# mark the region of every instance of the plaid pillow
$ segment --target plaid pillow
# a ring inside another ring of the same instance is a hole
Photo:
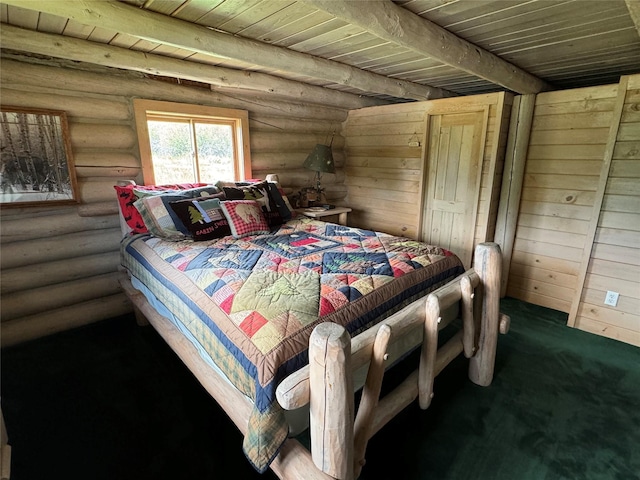
[[[160,194],[144,196],[134,203],[134,207],[138,209],[143,220],[150,233],[155,236],[169,240],[176,241],[183,239],[191,234],[182,223],[180,219],[170,206],[170,202],[211,194],[216,194],[218,190],[214,185],[185,190],[175,190]]]
[[[122,215],[129,228],[131,229],[131,233],[147,233],[148,231],[143,219],[138,210],[134,207],[134,203],[141,197],[138,193],[147,192],[154,192],[159,193],[170,190],[184,190],[207,185],[202,183],[163,185],[138,185],[114,186],[117,193],[118,201]]]
[[[234,238],[239,238],[250,235],[268,234],[270,231],[261,209],[259,203],[253,200],[235,200],[231,201],[224,201],[220,203],[224,214],[228,221],[231,232]]]

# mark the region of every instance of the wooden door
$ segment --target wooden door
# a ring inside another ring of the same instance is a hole
[[[425,241],[449,249],[460,257],[466,268],[470,267],[473,253],[476,218],[477,213],[488,112],[484,109],[480,111],[461,113],[449,113],[438,115],[430,115],[427,120],[426,187],[424,192],[421,237]]]

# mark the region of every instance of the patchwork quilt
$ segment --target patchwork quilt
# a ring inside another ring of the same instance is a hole
[[[439,287],[464,271],[462,264],[456,256],[441,248],[401,237],[302,218],[292,220],[268,234],[235,239],[231,236],[204,242],[182,241],[170,242],[146,234],[125,238],[122,245],[122,264],[136,277],[179,319],[235,386],[255,402],[243,446],[246,456],[259,472],[266,470],[286,438],[288,429],[284,414],[275,397],[276,387],[282,379],[308,362],[307,350],[310,334],[318,323],[328,321],[342,324],[352,336],[380,321],[417,298]]]

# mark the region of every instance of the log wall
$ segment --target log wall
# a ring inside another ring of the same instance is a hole
[[[524,180],[506,293],[515,298],[568,313],[568,324],[592,332],[640,345],[640,192],[638,188],[640,176],[640,94],[638,87],[640,76],[624,77],[620,84],[538,94],[536,98],[531,133],[524,171]],[[620,292],[620,299],[616,307],[604,305],[606,291]]]
[[[495,227],[505,149],[512,97],[503,93],[491,94],[365,108],[350,111],[344,130],[347,157],[345,171],[347,176],[345,182],[348,192],[347,203],[353,210],[349,218],[350,224],[414,238],[420,236],[421,207],[424,188],[426,157],[425,135],[428,116],[443,113],[474,111],[485,106],[489,109],[488,122],[482,167],[481,187],[476,220],[475,244],[492,238]]]
[[[80,204],[66,207],[1,208],[0,244],[2,345],[9,345],[59,331],[127,313],[132,307],[120,289],[117,280],[120,234],[114,185],[119,180],[132,178],[141,183],[141,169],[132,103],[133,97],[243,109],[249,110],[253,177],[262,178],[269,173],[278,173],[282,185],[296,191],[301,187],[313,185],[313,172],[303,169],[302,163],[315,144],[329,141],[334,130],[333,150],[337,166],[336,174],[322,176],[329,200],[339,202],[346,196],[343,144],[340,128],[347,115],[346,109],[316,105],[305,105],[275,98],[268,99],[236,93],[228,95],[195,86],[184,86],[109,69],[90,71],[3,58],[0,74],[2,104],[67,111],[70,128],[71,142],[78,180]]]

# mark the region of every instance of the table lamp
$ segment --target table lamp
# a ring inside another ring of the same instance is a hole
[[[303,163],[303,167],[310,170],[315,171],[317,198],[320,199],[322,190],[321,185],[321,179],[322,173],[335,173],[335,166],[332,154],[331,146],[321,144],[317,144]]]

